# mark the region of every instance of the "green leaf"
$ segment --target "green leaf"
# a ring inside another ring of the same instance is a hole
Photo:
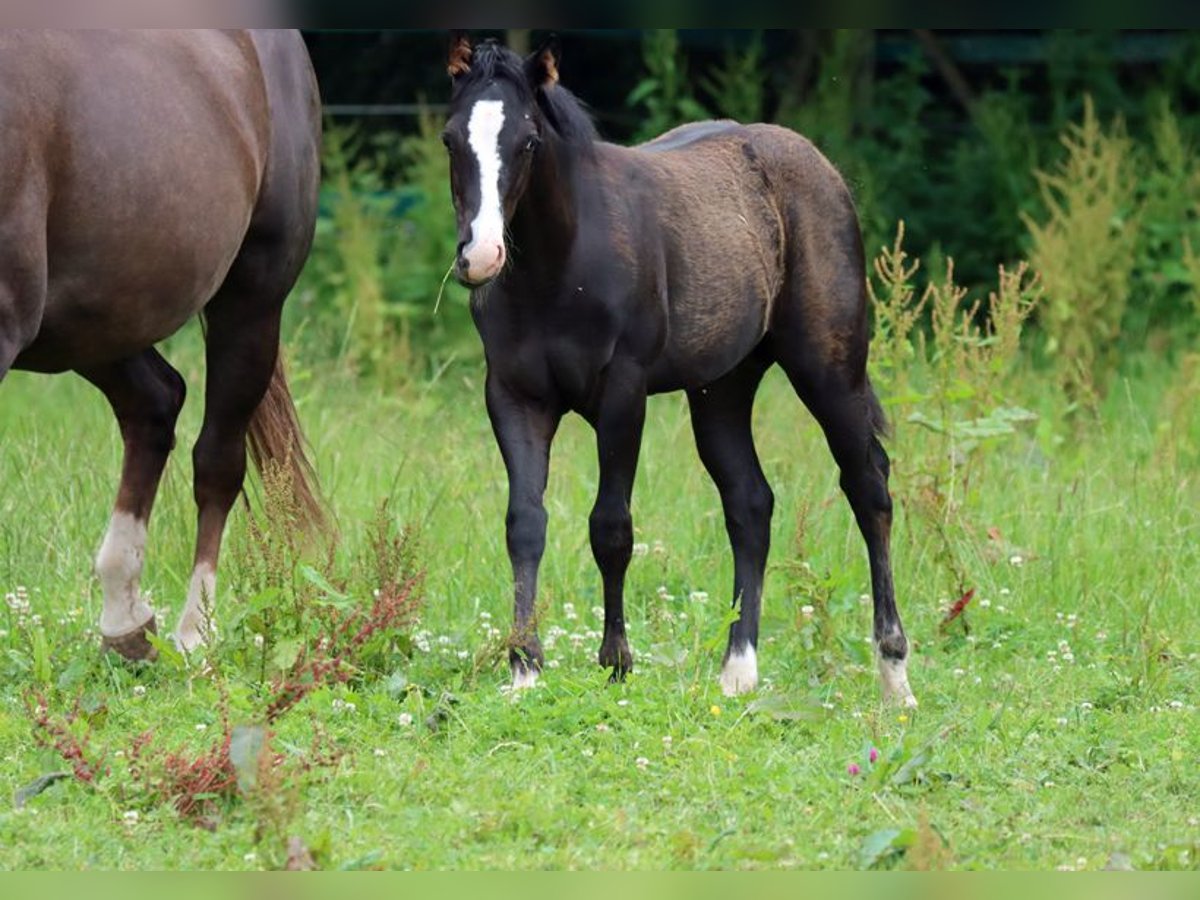
[[[266,728],[261,725],[237,725],[232,732],[229,751],[229,758],[235,770],[239,789],[246,793],[253,790],[256,785],[261,755],[266,744]]]
[[[183,654],[177,649],[172,640],[163,637],[155,633],[147,631],[145,635],[148,642],[157,650],[159,663],[180,671],[186,668],[186,660]]]
[[[324,576],[308,565],[302,565],[299,570],[302,577],[320,590],[329,604],[342,608],[353,605],[352,598],[333,587]]]
[[[646,78],[637,84],[629,94],[626,99],[626,104],[630,106],[634,106],[651,94],[659,89],[659,83],[657,79],[653,78]]]
[[[860,868],[867,869],[873,868],[889,857],[902,854],[915,843],[916,833],[914,829],[885,828],[870,834],[864,841],[859,851],[858,861]]]
[[[290,670],[295,663],[303,647],[303,641],[297,638],[292,638],[279,641],[274,645],[271,658],[272,664],[280,670]]]
[[[768,695],[752,701],[746,708],[748,713],[767,716],[776,721],[816,721],[828,718],[828,711],[818,703],[808,698],[794,698],[778,695]]]

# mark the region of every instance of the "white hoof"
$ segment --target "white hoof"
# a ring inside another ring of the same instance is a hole
[[[753,646],[747,645],[747,647],[733,651],[726,660],[719,678],[723,694],[728,698],[755,691],[758,679],[756,653]]]
[[[539,677],[539,673],[535,668],[518,667],[513,670],[512,690],[517,691],[530,689],[536,686]]]
[[[915,708],[919,705],[909,685],[907,677],[907,660],[893,660],[880,655],[878,659],[878,666],[881,680],[883,697],[884,701],[906,708]]]

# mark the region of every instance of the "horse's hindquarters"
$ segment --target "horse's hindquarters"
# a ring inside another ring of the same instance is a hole
[[[53,68],[53,96],[24,111],[24,116],[54,116],[53,122],[3,121],[3,128],[30,126],[28,152],[40,158],[48,188],[44,214],[46,290],[40,330],[16,362],[20,367],[51,370],[80,367],[130,355],[170,335],[205,304],[224,279],[243,242],[263,177],[269,137],[266,97],[253,45],[247,37],[213,32],[79,32],[4,39],[0,73]]]

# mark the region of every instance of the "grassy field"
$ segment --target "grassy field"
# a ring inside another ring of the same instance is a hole
[[[10,374],[0,393],[0,593],[13,595],[0,614],[0,868],[255,868],[282,866],[288,838],[300,838],[321,867],[1038,868],[1195,867],[1200,849],[1197,575],[1200,571],[1200,490],[1187,434],[1165,446],[1155,412],[1173,371],[1158,361],[1114,389],[1098,423],[1074,433],[1057,424],[1049,383],[1028,375],[1024,402],[1044,418],[982,453],[960,514],[940,526],[918,511],[913,470],[928,451],[926,432],[900,421],[892,444],[898,505],[894,543],[898,598],[914,650],[910,677],[921,707],[907,714],[880,705],[870,650],[865,554],[818,430],[777,373],[768,377],[755,412],[761,457],[778,499],[759,657],[764,683],[756,695],[730,701],[716,686],[732,572],[717,496],[696,458],[682,396],[652,399],[634,506],[637,552],[628,577],[627,602],[636,669],[625,685],[611,687],[593,661],[599,642],[599,582],[587,543],[586,519],[597,480],[590,431],[569,419],[556,444],[547,502],[551,523],[542,581],[548,670],[538,689],[511,697],[499,646],[511,613],[503,534],[504,474],[483,410],[480,366],[464,363],[395,392],[331,375],[320,365],[296,369],[296,398],[342,532],[332,564],[313,554],[307,576],[287,570],[277,611],[243,592],[253,542],[244,509],[235,514],[219,589],[214,666],[160,662],[137,669],[100,656],[94,631],[101,595],[91,567],[116,487],[120,442],[104,400],[78,378]],[[270,745],[283,762],[247,790],[205,799],[199,824],[149,785],[166,750],[219,747],[224,708],[234,724],[256,720],[274,675],[312,625],[292,622],[288,597],[369,599],[370,579],[359,561],[382,499],[393,520],[414,527],[424,581],[420,623],[377,648],[350,682],[319,687],[278,723]],[[152,524],[143,586],[169,624],[187,589],[193,529],[189,454],[201,410],[198,356],[186,337],[174,353],[192,389]],[[80,709],[68,730],[102,766],[89,784],[67,777],[17,808],[12,796],[40,776],[72,767],[40,742],[33,720],[40,702],[54,722]],[[945,612],[964,587],[976,590],[963,615],[943,628]],[[139,772],[130,747],[146,731],[150,742]]]

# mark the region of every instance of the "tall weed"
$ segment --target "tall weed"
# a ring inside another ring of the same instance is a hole
[[[1024,262],[1013,268],[999,267],[996,285],[984,298],[972,298],[970,290],[956,283],[953,259],[946,259],[939,279],[930,279],[919,293],[915,281],[921,265],[903,249],[904,225],[900,222],[894,242],[874,259],[873,278],[868,283],[877,327],[871,358],[872,379],[883,390],[884,402],[894,417],[923,429],[925,436],[904,441],[904,466],[897,466],[897,486],[901,501],[931,532],[955,591],[966,593],[971,582],[968,561],[959,546],[976,531],[969,522],[968,501],[972,481],[987,458],[986,450],[1016,434],[1019,426],[1036,418],[1033,413],[1011,402],[1016,393],[1013,382],[1025,326],[1041,298],[1041,283]]]
[[[1042,277],[1046,298],[1039,320],[1047,334],[1046,350],[1055,360],[1060,385],[1074,404],[1093,408],[1106,391],[1118,362],[1118,340],[1130,292],[1136,257],[1139,210],[1135,193],[1133,147],[1120,118],[1105,130],[1090,98],[1085,98],[1082,121],[1070,124],[1060,139],[1067,155],[1053,170],[1036,172],[1044,212],[1041,217],[1023,216],[1030,235],[1030,262]]]

